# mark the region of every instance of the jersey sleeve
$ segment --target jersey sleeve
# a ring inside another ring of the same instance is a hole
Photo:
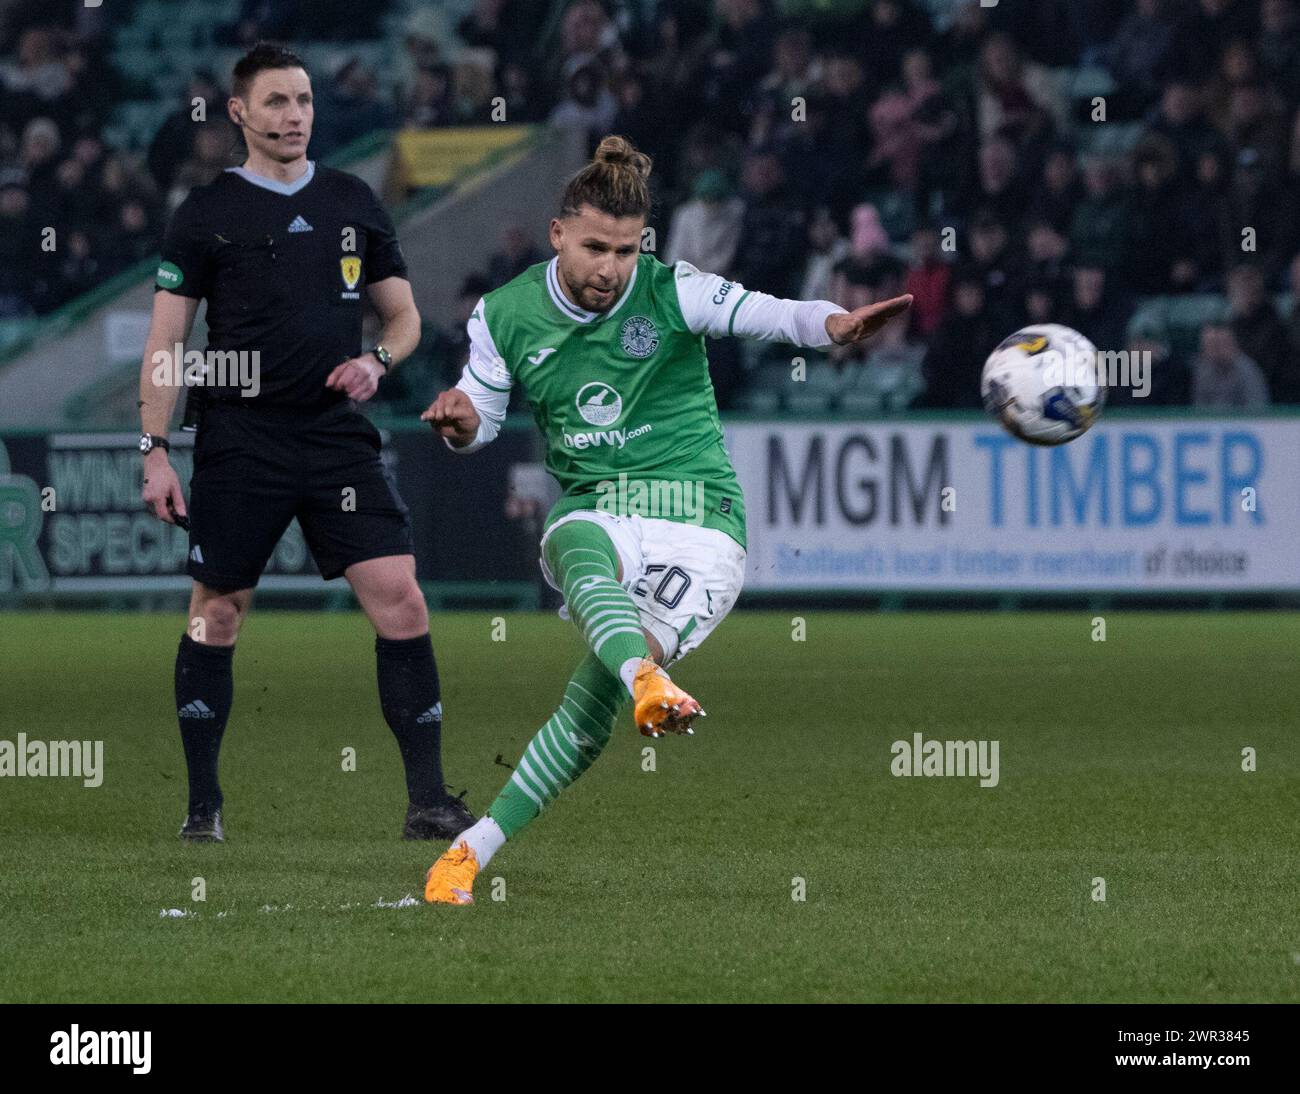
[[[365,277],[368,283],[375,283],[393,277],[408,279],[408,268],[391,218],[369,186],[364,185],[371,204],[366,229]]]
[[[819,348],[828,346],[833,342],[825,328],[826,316],[846,311],[843,307],[825,300],[805,301],[788,300],[746,289],[740,283],[729,281],[715,274],[703,272],[688,262],[680,261],[674,265],[674,279],[680,307],[688,328],[693,333],[719,337],[735,335],[769,341],[789,342],[797,346]]]
[[[208,295],[211,280],[213,235],[202,230],[198,222],[194,197],[190,195],[178,206],[169,220],[161,250],[160,262],[155,279],[155,291],[165,290],[188,298],[201,299]]]
[[[505,418],[513,383],[513,379],[503,359],[498,352],[487,323],[485,301],[480,299],[467,324],[470,345],[468,361],[456,386],[468,395],[480,417],[480,424],[476,437],[469,445],[458,447],[444,438],[449,448],[460,454],[468,454],[478,450],[495,439]]]

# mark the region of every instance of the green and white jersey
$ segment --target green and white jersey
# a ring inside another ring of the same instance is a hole
[[[824,301],[802,303],[769,297],[683,262],[668,267],[652,255],[641,254],[620,298],[605,314],[586,311],[568,299],[559,282],[556,259],[532,266],[512,281],[482,297],[469,322],[470,357],[458,386],[469,394],[482,420],[475,442],[456,451],[471,452],[497,436],[513,386],[519,383],[547,444],[545,463],[563,490],[545,524],[580,509],[681,521],[721,530],[745,546],[744,498],[724,443],[705,352],[704,336],[745,335],[809,346],[828,345],[825,316],[844,309]]]

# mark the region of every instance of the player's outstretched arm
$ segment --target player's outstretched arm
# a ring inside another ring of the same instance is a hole
[[[701,271],[689,263],[679,262],[673,268],[679,303],[688,326],[693,332],[718,337],[734,335],[768,341],[786,342],[802,347],[819,348],[856,341],[875,333],[892,318],[907,310],[913,298],[909,295],[873,304],[850,313],[838,304],[825,300],[803,301],[785,299],[747,289],[718,275]]]
[[[851,312],[834,313],[827,316],[825,322],[827,333],[835,345],[847,345],[874,335],[892,319],[905,313],[911,306],[913,299],[911,293],[902,296],[864,306]]]

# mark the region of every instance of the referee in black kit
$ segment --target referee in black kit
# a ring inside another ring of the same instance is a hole
[[[163,247],[141,377],[143,500],[159,519],[189,527],[190,625],[180,642],[175,667],[175,700],[189,778],[189,804],[181,838],[197,841],[224,840],[217,756],[232,704],[232,665],[235,643],[255,586],[275,546],[295,516],[324,579],[346,576],[375,630],[379,703],[402,753],[409,799],[403,835],[411,839],[449,839],[474,821],[464,803],[446,793],[441,770],[439,681],[428,630],[428,611],[416,579],[409,515],[381,463],[379,431],[353,405],[371,397],[387,370],[415,350],[421,325],[393,224],[365,181],[307,160],[313,113],[311,81],[300,58],[283,47],[262,43],[236,63],[228,111],[245,136],[247,160],[189,195],[171,218]],[[203,385],[188,394],[202,397],[188,512],[165,438],[181,384],[157,363],[177,358],[202,298],[208,300],[209,341]],[[380,343],[362,352],[363,295],[384,321]]]

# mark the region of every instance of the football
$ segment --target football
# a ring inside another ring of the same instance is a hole
[[[1105,401],[1106,390],[1099,373],[1096,346],[1077,331],[1063,325],[1047,324],[1024,327],[1002,341],[987,359],[982,372],[981,392],[985,408],[1014,436],[1031,444],[1060,445],[1083,435],[1097,418]]]

